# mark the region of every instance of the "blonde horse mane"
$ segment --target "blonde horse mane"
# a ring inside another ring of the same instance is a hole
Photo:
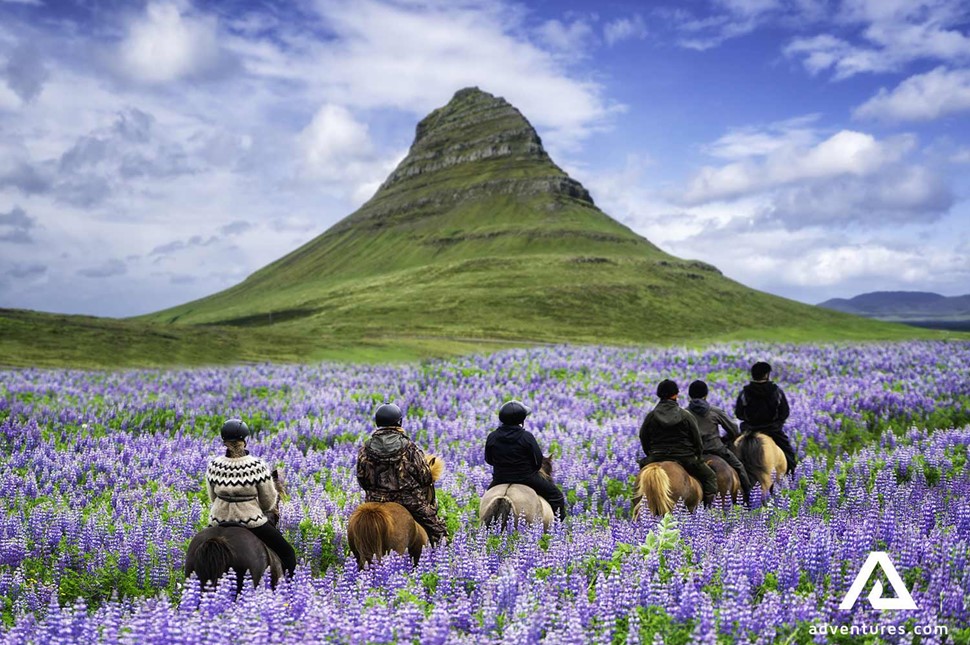
[[[441,457],[431,454],[425,454],[425,460],[431,472],[432,481],[437,481],[443,473],[444,469],[444,462]]]

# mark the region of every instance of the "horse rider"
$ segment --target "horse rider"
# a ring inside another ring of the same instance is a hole
[[[692,414],[678,405],[677,400],[679,393],[678,385],[673,380],[665,379],[659,383],[656,392],[660,401],[652,411],[647,414],[641,426],[639,435],[642,447],[646,457],[640,460],[641,468],[651,463],[666,461],[675,461],[700,482],[705,506],[710,506],[718,492],[716,474],[702,459],[703,445],[697,421]]]
[[[252,456],[246,448],[246,439],[250,433],[247,423],[235,418],[225,422],[221,428],[221,438],[226,448],[225,455],[210,459],[205,475],[210,503],[210,527],[227,523],[240,525],[247,528],[259,538],[264,544],[278,555],[286,575],[291,578],[297,563],[295,551],[274,523],[269,521],[267,514],[277,508],[278,494],[271,471],[262,459]]]
[[[731,466],[737,472],[743,492],[747,496],[752,485],[743,465],[734,453],[725,444],[730,444],[739,436],[738,426],[727,416],[726,412],[719,408],[710,404],[706,399],[709,392],[708,386],[704,381],[696,380],[689,385],[688,392],[690,399],[687,409],[695,418],[701,435],[704,455],[715,455],[721,458]],[[726,442],[721,438],[718,427],[723,428],[726,434]]]
[[[751,382],[744,386],[736,401],[735,416],[741,420],[740,429],[742,433],[751,432],[759,432],[771,438],[785,454],[788,474],[792,474],[797,464],[794,448],[782,428],[790,413],[789,405],[784,393],[777,385],[769,380],[771,365],[766,362],[757,362],[750,368]]]
[[[424,454],[402,429],[403,413],[397,405],[385,404],[379,407],[375,414],[376,429],[359,449],[356,470],[357,480],[366,493],[365,502],[395,502],[405,507],[419,524],[426,530],[431,545],[435,545],[447,536],[447,527],[439,516],[432,475]]]
[[[531,413],[530,408],[516,400],[510,400],[501,406],[498,416],[501,425],[487,436],[485,444],[485,462],[493,466],[493,476],[488,488],[502,484],[520,484],[528,486],[549,503],[555,516],[561,519],[565,518],[565,499],[561,490],[549,479],[539,473],[543,462],[543,454],[533,434],[523,428],[524,421]]]

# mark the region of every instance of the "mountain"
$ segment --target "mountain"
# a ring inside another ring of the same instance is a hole
[[[236,286],[210,296],[146,316],[142,319],[163,323],[266,327],[354,344],[389,345],[480,341],[634,343],[731,337],[767,337],[768,329],[801,336],[865,337],[882,334],[872,323],[759,292],[724,277],[716,268],[704,262],[674,258],[598,209],[587,190],[553,163],[534,128],[520,112],[502,98],[468,87],[419,122],[409,154],[362,207],[295,251],[262,268]]]
[[[947,297],[936,293],[913,291],[882,291],[862,294],[849,299],[834,298],[819,304],[820,307],[871,318],[942,329],[959,329],[970,330],[970,294],[961,296]]]

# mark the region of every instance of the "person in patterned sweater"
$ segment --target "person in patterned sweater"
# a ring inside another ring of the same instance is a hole
[[[218,525],[222,523],[237,523],[249,529],[278,555],[287,576],[292,576],[296,565],[296,553],[276,526],[268,520],[267,513],[275,509],[278,502],[278,493],[269,468],[263,460],[250,455],[246,447],[246,439],[249,434],[248,426],[240,419],[230,419],[221,427],[221,437],[226,448],[225,455],[210,459],[205,475],[210,503],[210,525]]]
[[[356,475],[359,483],[364,490],[366,502],[395,502],[405,507],[426,531],[433,546],[447,536],[447,528],[443,520],[439,517],[433,478],[424,454],[404,432],[401,426],[403,414],[397,405],[386,404],[379,407],[374,417],[377,428],[359,449],[356,467]]]

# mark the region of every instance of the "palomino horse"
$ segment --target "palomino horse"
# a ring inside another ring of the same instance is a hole
[[[209,527],[195,535],[188,547],[184,568],[185,577],[190,576],[194,572],[203,585],[215,585],[230,568],[236,572],[237,593],[241,592],[246,571],[251,573],[254,586],[258,585],[264,573],[269,570],[271,586],[275,587],[283,572],[282,564],[278,556],[247,528],[236,523]],[[278,470],[272,472],[274,484],[281,497],[285,493],[285,487]],[[280,514],[279,500],[276,506],[265,514],[271,523],[278,525]]]
[[[498,523],[503,531],[511,518],[516,523],[520,517],[528,524],[541,522],[547,531],[554,521],[554,514],[550,504],[530,487],[522,484],[498,484],[488,489],[481,498],[479,513],[481,526],[491,526]],[[552,478],[552,467],[551,458],[545,457],[538,473],[547,479]]]
[[[638,517],[644,498],[652,514],[659,516],[668,513],[675,507],[678,500],[683,499],[688,510],[693,511],[703,498],[703,490],[699,481],[690,475],[679,463],[672,461],[663,461],[649,464],[642,469],[638,475],[632,513],[634,518]],[[717,455],[708,454],[703,457],[705,462],[714,472],[717,479],[718,497],[725,501],[736,503],[741,489],[739,475],[729,464]]]
[[[674,461],[659,461],[647,465],[638,473],[632,514],[635,520],[641,511],[644,499],[651,513],[658,516],[671,512],[679,499],[683,499],[688,509],[692,512],[702,500],[703,492],[699,481],[689,475],[681,465]]]
[[[393,502],[365,502],[357,507],[348,520],[347,536],[350,548],[357,560],[359,568],[364,568],[365,564],[374,560],[380,560],[382,556],[392,551],[403,554],[407,552],[416,564],[423,548],[430,541],[426,531],[403,505]],[[431,471],[432,481],[436,481],[442,474],[444,467],[443,461],[438,457],[426,454],[426,459]]]
[[[774,491],[775,481],[779,481],[787,472],[787,461],[783,452],[771,438],[759,432],[746,432],[736,441],[733,449],[744,466],[750,478],[759,482],[765,495]]]

